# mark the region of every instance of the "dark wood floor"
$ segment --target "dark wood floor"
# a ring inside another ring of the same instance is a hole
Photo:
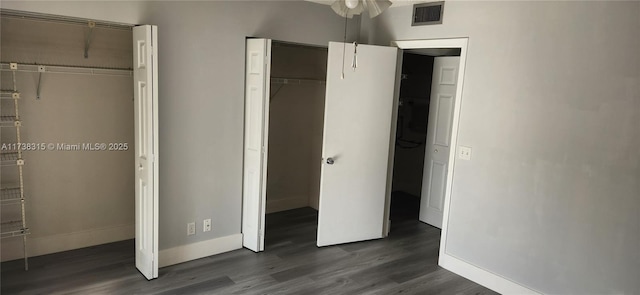
[[[437,266],[437,260],[440,230],[403,216],[393,216],[391,235],[386,239],[319,248],[315,246],[317,212],[309,207],[267,215],[266,251],[257,254],[245,249],[238,250],[160,269],[158,280],[147,281],[136,271],[134,263],[134,244],[132,240],[37,257],[30,259],[30,270],[25,272],[21,261],[4,262],[1,266],[1,294],[497,294],[487,289]]]

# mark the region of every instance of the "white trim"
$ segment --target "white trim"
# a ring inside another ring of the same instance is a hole
[[[126,224],[107,227],[54,235],[39,237],[35,237],[29,236],[28,251],[30,257],[77,249],[125,240],[133,239],[135,235],[135,224]],[[23,258],[22,239],[17,239],[3,239],[1,261],[6,261]]]
[[[210,256],[242,248],[242,234],[235,234],[228,236],[222,237],[171,248],[159,251],[159,268]]]
[[[152,78],[151,76],[153,99],[152,97],[153,133],[153,154],[152,158],[153,176],[153,249],[154,256],[153,259],[154,263],[153,272],[153,277],[158,278],[158,267],[157,263],[159,259],[158,255],[159,251],[159,199],[159,144],[159,116],[158,103],[159,99],[158,68],[158,44],[157,25],[150,25],[151,29],[152,44]]]
[[[393,177],[396,147],[397,125],[399,106],[400,89],[402,78],[403,50],[399,49],[397,54],[396,71],[396,78],[394,92],[392,111],[390,139],[389,142],[389,154],[387,176],[387,181],[384,217],[383,224],[383,237],[388,237],[390,231],[391,225],[390,211],[391,207],[391,196],[393,185]]]
[[[391,42],[391,46],[395,46],[401,49],[415,49],[438,48],[461,48],[466,52],[468,45],[468,38],[447,38],[443,39],[436,39],[414,40],[397,40]],[[461,59],[463,58],[462,51],[461,53]]]
[[[472,264],[445,253],[439,257],[439,265],[446,269],[484,286],[488,288],[504,294],[543,294],[536,291],[512,281],[508,279],[478,267]]]
[[[445,194],[441,237],[439,255],[439,265],[453,272],[494,290],[501,293],[510,294],[539,294],[532,290],[508,279],[447,254],[446,250],[448,231],[448,225],[454,173],[455,169],[456,152],[450,152],[448,170],[446,180]],[[456,151],[458,144],[458,134],[461,108],[463,96],[464,76],[466,68],[466,63],[469,39],[467,38],[451,38],[449,39],[415,40],[405,40],[393,41],[391,45],[403,49],[446,48],[460,48],[461,50],[454,109],[451,134],[451,147],[452,151]]]

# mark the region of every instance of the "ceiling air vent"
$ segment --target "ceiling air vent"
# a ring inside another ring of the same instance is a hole
[[[440,2],[433,2],[417,4],[414,5],[413,14],[412,26],[429,25],[438,24],[442,24],[442,20],[444,5],[444,1]]]

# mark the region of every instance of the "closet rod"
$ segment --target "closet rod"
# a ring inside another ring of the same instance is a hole
[[[44,22],[64,23],[74,25],[87,26],[89,19],[62,16],[38,13],[7,9],[0,9],[0,15],[4,18],[13,18],[30,20]],[[96,27],[100,28],[104,28],[122,30],[127,30],[131,31],[134,25],[114,22],[100,21],[95,21]]]
[[[18,64],[18,68],[17,72],[46,73],[74,74],[95,75],[120,76],[132,76],[134,72],[130,69],[122,68],[90,67],[76,66],[52,65],[48,64]],[[11,71],[9,63],[2,62],[0,66],[1,71]],[[40,68],[44,66],[44,70]]]

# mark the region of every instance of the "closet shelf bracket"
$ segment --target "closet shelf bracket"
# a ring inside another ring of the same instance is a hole
[[[90,45],[92,34],[94,29],[96,25],[95,21],[89,21],[88,24],[88,28],[89,28],[88,32],[85,37],[85,43],[84,54],[84,58],[87,59],[88,57],[88,53]]]

